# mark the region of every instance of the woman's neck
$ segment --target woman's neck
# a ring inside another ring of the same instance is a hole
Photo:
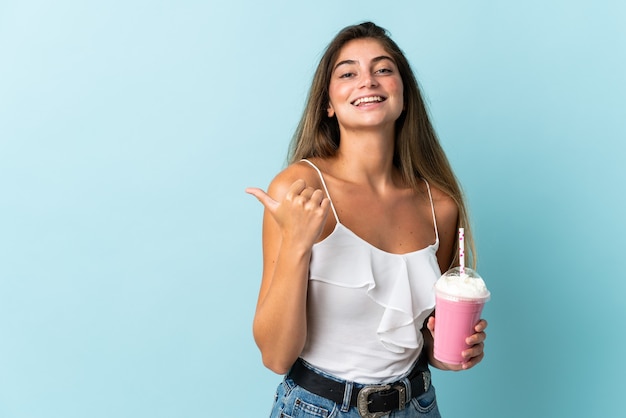
[[[378,131],[360,131],[358,132],[342,132],[338,151],[335,158],[336,168],[344,179],[357,183],[367,184],[374,188],[384,188],[395,183],[396,175],[393,164],[394,144],[393,134],[385,133]]]

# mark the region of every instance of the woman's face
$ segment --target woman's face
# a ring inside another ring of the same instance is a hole
[[[378,41],[373,39],[365,38],[350,41],[343,46],[333,67],[329,88],[329,96],[328,117],[336,116],[342,132],[366,129],[393,129],[396,121],[403,111],[404,104],[402,79],[394,61]]]

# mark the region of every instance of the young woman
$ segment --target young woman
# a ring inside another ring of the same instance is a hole
[[[344,28],[329,45],[317,68],[303,115],[293,139],[289,166],[275,177],[267,192],[256,188],[246,189],[265,206],[263,229],[263,275],[253,327],[255,340],[261,351],[264,365],[278,374],[287,374],[278,388],[271,417],[439,417],[428,365],[445,370],[470,369],[482,360],[486,321],[480,320],[468,342],[472,347],[464,352],[465,362],[460,366],[441,363],[432,357],[432,343],[435,330],[433,283],[457,260],[456,228],[464,226],[467,246],[472,247],[468,218],[460,188],[431,125],[415,77],[403,53],[383,29],[370,22]]]

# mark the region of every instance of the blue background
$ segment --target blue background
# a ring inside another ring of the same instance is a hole
[[[0,0],[0,418],[206,417],[267,417],[278,376],[264,369],[250,332],[261,272],[261,204],[243,192],[245,186],[265,186],[284,165],[288,142],[299,118],[314,68],[325,45],[341,27],[370,19],[389,29],[411,62],[425,92],[436,128],[470,201],[479,250],[479,269],[493,293],[483,315],[490,321],[487,355],[480,367],[464,373],[434,372],[441,412],[448,417],[546,417],[623,416],[626,267],[624,263],[624,202],[626,118],[626,7],[622,1],[374,1],[114,1],[104,2]]]

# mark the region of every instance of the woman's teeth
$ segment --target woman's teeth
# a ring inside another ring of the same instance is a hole
[[[381,102],[385,99],[379,96],[372,96],[370,97],[366,97],[360,98],[354,101],[353,105],[357,106],[363,103]]]

